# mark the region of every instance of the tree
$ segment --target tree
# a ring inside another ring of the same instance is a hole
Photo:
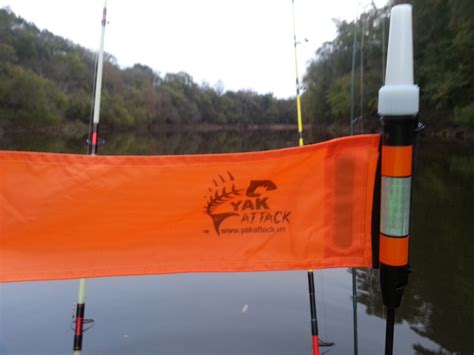
[[[54,83],[38,75],[31,71],[15,65],[6,65],[0,73],[0,119],[9,121],[10,124],[19,125],[27,124],[37,126],[56,124],[60,123],[63,117],[67,99],[65,95],[55,87]]]

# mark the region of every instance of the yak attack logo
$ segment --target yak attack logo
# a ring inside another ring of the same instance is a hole
[[[206,196],[205,213],[211,218],[214,229],[217,235],[228,234],[263,233],[282,232],[286,231],[286,226],[289,222],[290,211],[286,211],[272,208],[271,199],[271,195],[277,189],[277,185],[271,180],[251,180],[246,184],[239,185],[235,178],[230,172],[226,172],[226,174],[220,175],[213,180]]]

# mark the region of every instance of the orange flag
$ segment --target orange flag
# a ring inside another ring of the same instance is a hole
[[[379,135],[365,135],[337,139],[303,147],[251,153],[177,156],[98,156],[0,151],[0,282],[84,278],[108,276],[196,272],[259,271],[309,269],[339,267],[369,267],[372,261],[371,248],[371,220],[374,183],[379,152]]]

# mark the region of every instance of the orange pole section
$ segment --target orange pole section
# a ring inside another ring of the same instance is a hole
[[[408,264],[408,255],[409,237],[400,238],[396,238],[388,237],[382,234],[380,236],[380,262],[392,266],[402,266]]]
[[[412,172],[412,156],[413,148],[411,145],[407,146],[392,146],[382,145],[382,176],[393,177],[406,177],[411,176]]]

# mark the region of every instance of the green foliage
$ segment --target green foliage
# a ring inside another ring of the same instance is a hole
[[[304,85],[307,89],[303,98],[303,109],[319,124],[329,125],[335,123],[349,125],[351,114],[351,105],[354,112],[354,118],[362,116],[366,122],[367,118],[376,114],[376,102],[377,92],[382,83],[383,68],[382,55],[382,35],[386,26],[385,37],[388,33],[388,23],[386,17],[386,9],[378,9],[374,8],[363,14],[356,22],[336,21],[337,35],[333,41],[325,43],[316,53],[316,57],[311,63],[304,77]],[[354,40],[355,40],[354,71],[352,73],[352,64]],[[363,89],[361,83],[361,78],[363,74]],[[363,73],[361,71],[361,63],[363,63]],[[354,95],[352,99],[352,84]],[[364,46],[361,53],[362,41]]]
[[[18,125],[27,124],[41,126],[55,124],[59,122],[64,112],[67,100],[67,97],[50,81],[38,75],[32,71],[19,66],[7,65],[0,72],[0,119],[7,119]]]
[[[90,119],[95,67],[95,54],[45,30],[41,31],[6,9],[0,9],[0,87],[1,99],[0,120],[2,124],[65,125],[69,127],[74,120],[87,123]],[[206,84],[197,85],[189,74],[183,72],[161,76],[150,68],[140,64],[122,70],[118,66],[114,57],[106,53],[105,57],[101,109],[101,122],[112,128],[124,129],[167,124],[192,124],[211,123],[254,124],[295,122],[296,111],[293,100],[279,100],[270,95],[259,95],[251,91],[225,92],[220,82],[215,89]]]
[[[474,102],[474,41],[474,0],[412,0],[414,27],[415,82],[421,87],[421,111],[423,115],[423,120],[431,126],[442,127],[454,124],[472,126],[472,102]],[[349,122],[350,108],[352,57],[352,50],[355,34],[356,44],[354,82],[354,117],[363,116],[366,123],[373,128],[379,124],[376,119],[377,93],[383,81],[383,56],[388,43],[389,21],[389,8],[393,5],[409,1],[395,0],[388,7],[380,9],[373,8],[364,13],[354,22],[337,21],[337,36],[333,41],[325,43],[317,52],[304,77],[305,92],[303,98],[303,110],[318,123],[329,124],[343,120]],[[363,92],[360,82],[361,63],[363,63]],[[361,43],[363,43],[363,52],[361,57]]]
[[[327,101],[329,105],[331,114],[335,119],[341,119],[344,117],[349,117],[350,113],[350,104],[351,99],[350,95],[351,79],[350,75],[346,75],[336,79],[332,84],[327,94]]]
[[[77,120],[87,124],[90,118],[95,68],[95,54],[47,31],[42,31],[6,9],[0,9],[0,120],[2,126],[22,124],[45,125],[63,124]],[[226,123],[243,125],[296,122],[296,108],[294,99],[277,99],[270,94],[260,95],[251,91],[225,92],[221,82],[212,87],[207,84],[197,85],[189,74],[183,72],[161,76],[150,68],[140,64],[124,69],[119,68],[114,57],[106,53],[105,58],[101,116],[103,124],[115,128],[146,127],[168,124],[221,124]],[[377,93],[383,81],[384,50],[387,46],[389,27],[389,7],[381,9],[373,7],[353,22],[336,21],[337,37],[321,46],[306,72],[303,81],[302,109],[305,123],[348,125],[352,106],[354,118],[361,117],[366,129],[378,128],[377,112]],[[453,125],[472,126],[472,103],[474,99],[474,18],[474,0],[413,0],[415,67],[416,82],[421,88],[421,113],[429,125],[439,127]],[[354,37],[356,41],[354,80],[354,95],[351,106],[352,58]],[[392,0],[392,4],[405,2],[401,0]],[[363,66],[363,86],[360,82]]]
[[[454,110],[454,120],[457,124],[465,126],[469,126],[473,127],[474,125],[474,103],[473,103],[461,108],[456,107]]]
[[[122,128],[129,128],[134,126],[135,120],[134,118],[128,110],[124,99],[122,96],[115,94],[109,94],[106,92],[102,95],[101,112],[101,119],[106,122],[110,123],[111,127]]]

